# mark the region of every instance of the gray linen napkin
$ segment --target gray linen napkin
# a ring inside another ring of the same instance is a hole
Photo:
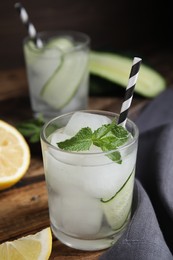
[[[134,194],[134,214],[125,232],[118,242],[100,256],[99,260],[107,260],[111,259],[124,260],[173,260],[173,89],[169,88],[163,92],[156,98],[150,102],[136,121],[140,133],[136,172],[136,180]]]

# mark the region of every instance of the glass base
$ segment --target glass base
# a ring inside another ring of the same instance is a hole
[[[85,97],[78,101],[73,100],[70,102],[74,102],[74,104],[73,106],[71,105],[70,104],[61,109],[55,109],[51,108],[47,105],[43,104],[44,105],[40,104],[39,106],[40,101],[39,99],[34,101],[33,102],[32,109],[34,118],[40,118],[40,115],[43,116],[44,120],[47,121],[48,121],[58,116],[74,111],[84,110],[87,109],[88,104],[88,100],[87,97]]]
[[[93,251],[102,250],[110,247],[114,244],[115,244],[117,240],[121,237],[123,232],[124,232],[124,229],[115,234],[105,238],[88,240],[89,239],[80,239],[67,235],[64,233],[58,230],[51,224],[51,228],[56,238],[69,247],[80,250],[87,251]]]

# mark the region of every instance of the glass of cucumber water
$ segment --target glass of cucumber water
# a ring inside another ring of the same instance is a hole
[[[132,203],[137,149],[138,143],[138,129],[134,123],[128,119],[125,128],[116,124],[118,115],[110,112],[102,111],[84,110],[65,114],[57,117],[44,124],[41,133],[41,141],[44,169],[48,194],[48,200],[50,221],[52,230],[55,236],[63,243],[73,248],[90,251],[99,250],[107,248],[114,244],[121,236],[125,230],[130,220]]]
[[[29,89],[31,104],[32,109],[35,117],[42,115],[45,120],[46,121],[58,115],[73,111],[87,108],[88,97],[89,73],[88,67],[90,38],[86,34],[74,31],[59,31],[55,32],[43,32],[38,34],[38,38],[40,38],[43,43],[43,48],[37,48],[33,41],[29,37],[25,38],[23,46]]]

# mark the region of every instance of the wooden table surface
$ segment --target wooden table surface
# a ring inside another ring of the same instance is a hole
[[[42,159],[39,144],[31,147],[31,161],[29,169],[23,178],[14,186],[6,190],[0,192],[0,243],[8,240],[12,240],[28,234],[32,234],[48,226],[49,226],[48,206],[47,197],[47,192],[45,182]],[[0,71],[0,118],[14,125],[22,120],[31,118],[32,114],[29,101],[25,70],[23,68],[6,71]],[[103,251],[91,252],[85,252],[69,248],[61,243],[57,239],[53,238],[53,247],[50,259],[76,259],[74,260],[83,259],[89,259],[93,260],[103,253]],[[118,113],[122,102],[122,97],[90,97],[88,108],[95,109],[99,109],[111,111]],[[148,101],[147,99],[135,96],[129,114],[132,119],[136,116]]]

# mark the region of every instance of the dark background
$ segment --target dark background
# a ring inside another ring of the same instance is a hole
[[[65,29],[77,30],[87,33],[91,38],[91,48],[97,50],[111,50],[131,56],[138,55],[147,63],[152,66],[155,66],[157,60],[157,68],[162,74],[166,73],[159,66],[159,62],[164,62],[169,64],[173,56],[173,40],[172,38],[173,24],[171,8],[171,1],[162,1],[158,2],[150,0],[141,1],[133,0],[34,0],[23,0],[21,2],[27,10],[31,20],[36,27],[37,31]],[[27,34],[26,29],[20,20],[18,14],[14,8],[15,1],[5,0],[0,0],[0,69],[22,67],[24,64],[22,49],[22,40]]]

